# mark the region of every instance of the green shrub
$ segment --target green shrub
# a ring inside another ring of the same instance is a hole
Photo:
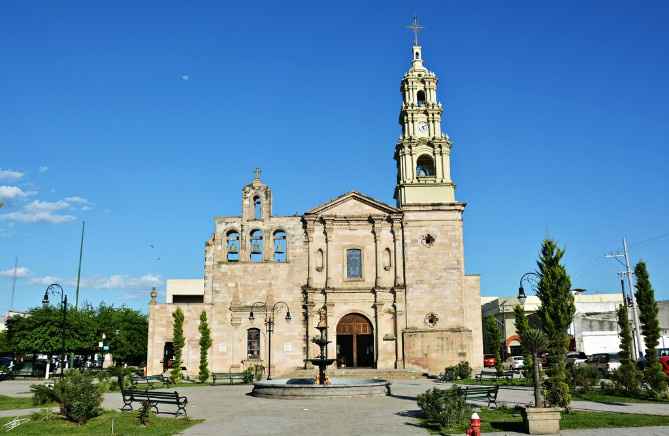
[[[471,375],[472,370],[468,362],[463,361],[452,367],[446,367],[444,372],[442,376],[441,376],[443,381],[450,381],[463,380],[468,379]]]
[[[466,379],[470,377],[472,372],[472,370],[469,364],[469,362],[465,361],[459,362],[456,366],[457,375],[459,379]]]
[[[145,426],[149,425],[151,414],[151,403],[147,400],[142,401],[140,407],[138,411],[137,417],[140,425]]]
[[[590,390],[599,383],[600,375],[598,370],[594,367],[590,365],[573,365],[568,370],[568,383],[576,389],[586,392]]]
[[[57,401],[56,395],[51,387],[41,384],[35,384],[30,386],[31,391],[33,395],[32,401],[35,406],[42,405]]]
[[[56,399],[60,404],[61,414],[71,421],[78,423],[84,423],[89,419],[97,416],[101,413],[102,393],[99,386],[94,383],[94,377],[90,375],[82,373],[78,369],[74,369],[67,372],[61,381],[55,383],[53,389]]]
[[[243,373],[243,379],[244,383],[249,384],[253,383],[255,376],[255,374],[254,369],[249,367],[250,368],[245,369]]]
[[[455,388],[448,390],[442,390],[434,388],[416,396],[418,405],[422,410],[426,419],[431,422],[436,423],[444,427],[451,427],[465,423],[471,414],[471,408],[466,403],[464,397],[459,389]]]

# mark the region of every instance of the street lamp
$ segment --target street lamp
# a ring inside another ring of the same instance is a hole
[[[64,373],[65,345],[66,313],[67,315],[67,296],[64,290],[61,285],[57,283],[53,283],[46,288],[42,303],[44,307],[49,306],[49,293],[53,294],[59,291],[61,300],[60,300],[62,308],[61,337],[61,357],[60,355],[61,372],[60,376],[63,377]]]
[[[274,317],[276,312],[284,305],[286,309],[286,313],[285,320],[291,322],[292,318],[288,304],[282,301],[280,301],[273,304],[270,309],[265,302],[256,302],[252,304],[249,316],[249,321],[254,321],[255,319],[253,311],[255,307],[259,307],[265,311],[265,321],[268,337],[268,373],[267,380],[271,380],[271,340],[274,329]]]
[[[531,285],[531,289],[536,287],[536,283],[540,278],[539,274],[534,272],[527,272],[521,276],[519,286],[518,297],[517,297],[521,305],[523,307],[527,299],[527,295],[523,286],[523,282],[529,283]],[[530,279],[531,276],[534,279]]]

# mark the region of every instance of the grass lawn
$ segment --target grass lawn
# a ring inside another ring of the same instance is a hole
[[[658,400],[630,397],[626,396],[595,391],[585,392],[586,393],[581,392],[572,394],[572,400],[590,401],[607,404],[628,403],[667,403],[667,400]]]
[[[32,401],[32,397],[12,397],[8,396],[0,395],[0,410],[4,410],[23,409],[28,408],[39,407],[41,406],[34,406]],[[46,407],[45,405],[41,407]]]
[[[636,427],[669,425],[669,416],[627,414],[608,412],[597,412],[574,411],[562,414],[561,429],[611,428],[620,427]],[[481,418],[481,432],[525,432],[520,412],[513,409],[491,409],[483,408],[478,412]],[[433,434],[463,434],[467,426],[465,425],[449,428],[440,428],[423,420],[423,425],[429,429]]]
[[[82,425],[78,425],[67,421],[57,415],[54,419],[43,421],[38,420],[25,423],[9,432],[27,436],[42,436],[46,434],[51,436],[64,435],[111,435],[112,420],[114,424],[114,435],[120,436],[141,435],[164,436],[177,434],[187,428],[202,421],[184,418],[160,417],[152,415],[148,427],[140,426],[137,419],[137,412],[106,412]],[[0,429],[8,422],[14,418],[0,418]]]

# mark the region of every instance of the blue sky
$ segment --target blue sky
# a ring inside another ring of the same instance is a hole
[[[521,273],[533,269],[540,241],[550,235],[567,248],[566,261],[574,286],[594,291],[618,290],[618,264],[602,257],[628,237],[633,260],[646,259],[659,298],[669,298],[667,170],[669,43],[669,6],[664,2],[565,2],[543,7],[534,2],[377,2],[236,2],[116,2],[105,4],[78,1],[33,3],[9,0],[0,15],[0,193],[6,206],[0,210],[0,311],[8,308],[14,257],[18,256],[20,269],[15,306],[20,309],[39,304],[46,282],[61,279],[72,296],[82,219],[87,223],[81,299],[97,304],[100,300],[145,309],[151,284],[164,288],[164,279],[202,276],[204,242],[213,231],[212,216],[239,214],[241,187],[251,180],[254,167],[263,167],[263,178],[273,189],[275,214],[302,212],[348,190],[359,190],[391,204],[395,178],[393,147],[398,136],[399,82],[409,66],[411,35],[404,27],[416,13],[426,27],[421,38],[426,65],[440,76],[438,95],[445,108],[443,127],[454,141],[453,172],[459,200],[469,203],[465,215],[466,270],[481,274],[483,295],[514,294]]]

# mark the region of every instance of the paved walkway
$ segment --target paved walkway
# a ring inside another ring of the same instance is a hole
[[[324,436],[383,435],[428,435],[427,431],[418,425],[416,395],[432,387],[446,388],[450,385],[437,384],[430,380],[393,380],[392,396],[362,399],[296,400],[274,400],[250,397],[251,387],[245,385],[178,388],[179,392],[189,398],[188,412],[192,418],[202,418],[206,421],[185,431],[183,435],[212,435],[231,436],[284,435],[288,436],[316,434]],[[636,403],[618,404],[608,404],[580,401],[575,401],[571,404],[575,409],[632,413],[669,415],[669,404]],[[626,436],[635,434],[669,436],[669,427],[645,427],[641,429],[621,429],[565,430],[560,434],[574,436]],[[499,402],[512,406],[516,404],[527,404],[533,395],[530,389],[514,388],[500,388]],[[34,381],[21,381],[0,382],[0,395],[30,395],[29,387]],[[105,394],[104,408],[118,410],[122,404],[120,392]],[[0,416],[17,416],[30,414],[39,409],[24,409],[12,411],[0,411]],[[520,433],[507,432],[485,433],[497,436],[516,436]]]

